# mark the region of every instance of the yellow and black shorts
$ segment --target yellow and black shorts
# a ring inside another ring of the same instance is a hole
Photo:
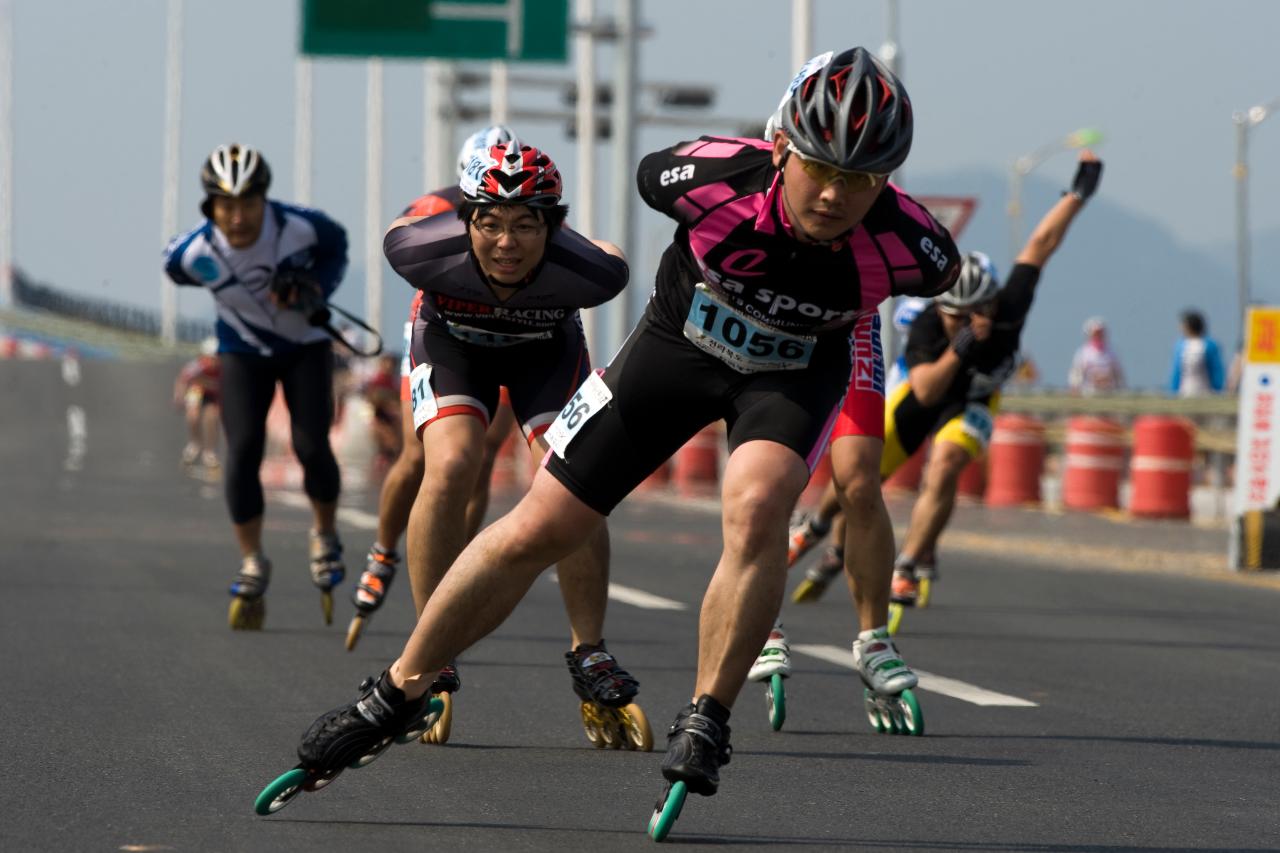
[[[912,393],[909,382],[903,382],[890,391],[885,408],[885,434],[881,465],[881,478],[888,478],[920,448],[931,434],[935,434],[935,442],[944,441],[961,446],[973,460],[984,454],[989,444],[1000,399],[999,392],[984,400],[951,402],[928,407],[921,405]]]

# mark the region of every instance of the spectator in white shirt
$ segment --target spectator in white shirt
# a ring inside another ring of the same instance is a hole
[[[1073,359],[1068,378],[1069,386],[1073,392],[1087,395],[1118,390],[1124,386],[1122,370],[1118,358],[1107,344],[1105,323],[1101,317],[1091,317],[1085,323],[1083,329],[1086,341],[1077,351]]]

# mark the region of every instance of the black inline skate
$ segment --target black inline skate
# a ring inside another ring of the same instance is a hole
[[[393,743],[406,743],[416,739],[428,728],[430,716],[441,711],[439,700],[427,694],[417,699],[410,699],[392,685],[386,671],[378,679],[366,678],[359,686],[356,699],[319,717],[305,733],[298,748],[300,763],[265,787],[255,801],[255,811],[261,815],[271,814],[281,809],[300,793],[319,790],[332,782],[344,769],[364,767],[376,759]]]
[[[638,693],[639,682],[619,666],[602,641],[597,645],[582,644],[564,655],[573,681],[573,689],[581,701],[580,710],[585,734],[594,747],[651,751],[653,743],[651,728],[640,706],[632,701]]]
[[[696,703],[688,705],[678,713],[668,732],[668,748],[662,764],[662,773],[667,782],[656,804],[648,825],[648,834],[656,841],[664,840],[678,817],[689,792],[712,797],[718,790],[720,767],[730,762],[732,752],[728,722],[730,711],[709,695],[702,695]]]

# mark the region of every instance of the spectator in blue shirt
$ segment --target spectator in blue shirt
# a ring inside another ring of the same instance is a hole
[[[1206,323],[1202,314],[1195,310],[1186,310],[1181,317],[1183,336],[1175,346],[1169,390],[1180,397],[1202,396],[1221,392],[1224,387],[1224,369],[1219,346],[1214,340],[1208,337]]]

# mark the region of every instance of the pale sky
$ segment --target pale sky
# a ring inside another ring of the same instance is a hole
[[[1071,4],[1017,0],[899,0],[904,77],[917,111],[916,141],[905,171],[907,190],[922,194],[962,172],[1004,179],[1015,158],[1082,126],[1102,129],[1107,169],[1100,198],[1163,230],[1188,250],[1229,246],[1234,236],[1232,112],[1280,97],[1279,3],[1260,0],[1173,3],[1162,0],[1080,0]],[[31,276],[66,289],[140,305],[159,305],[163,105],[165,0],[13,0],[15,37],[15,262]],[[291,0],[186,2],[180,231],[198,222],[198,167],[213,146],[233,139],[261,147],[275,171],[274,197],[289,201],[292,189],[293,93],[299,5]],[[641,17],[654,31],[641,45],[641,79],[704,84],[717,89],[716,115],[767,117],[795,70],[790,55],[790,4],[778,0],[641,0]],[[313,203],[346,225],[351,239],[351,269],[338,302],[363,308],[365,66],[359,60],[322,60],[316,64]],[[384,225],[421,189],[422,76],[420,64],[398,60],[387,64]],[[884,40],[884,0],[815,0],[814,51],[860,44],[875,48]],[[1257,127],[1251,137],[1251,224],[1255,235],[1280,232],[1280,124],[1280,118]],[[632,302],[642,304],[670,224],[635,202],[640,232],[632,253]],[[1004,197],[984,197],[961,247],[985,249],[998,259],[1011,257]],[[574,198],[577,149],[558,122],[520,125],[518,131],[556,157]],[[412,293],[386,268],[384,328],[399,329]],[[696,135],[695,129],[646,126],[638,136],[638,155]],[[607,219],[609,151],[601,145],[598,160],[597,236],[616,238]],[[1073,171],[1071,157],[1059,154],[1032,177],[1061,187]],[[184,316],[212,316],[208,295],[186,291],[180,304]],[[1280,301],[1280,287],[1268,269],[1254,267],[1254,290]],[[511,100],[532,106],[558,106],[552,93],[516,90]],[[1205,293],[1204,303],[1234,304],[1234,278]],[[1078,325],[1043,349],[1055,354],[1079,341]],[[1234,336],[1233,313],[1225,308],[1217,327],[1227,347]],[[513,70],[570,77],[570,67],[519,66]],[[612,50],[597,52],[598,75],[612,76]],[[481,90],[462,94],[469,103],[484,101]],[[724,132],[733,127],[708,121],[707,131]],[[597,0],[598,14],[608,15],[612,2]]]

